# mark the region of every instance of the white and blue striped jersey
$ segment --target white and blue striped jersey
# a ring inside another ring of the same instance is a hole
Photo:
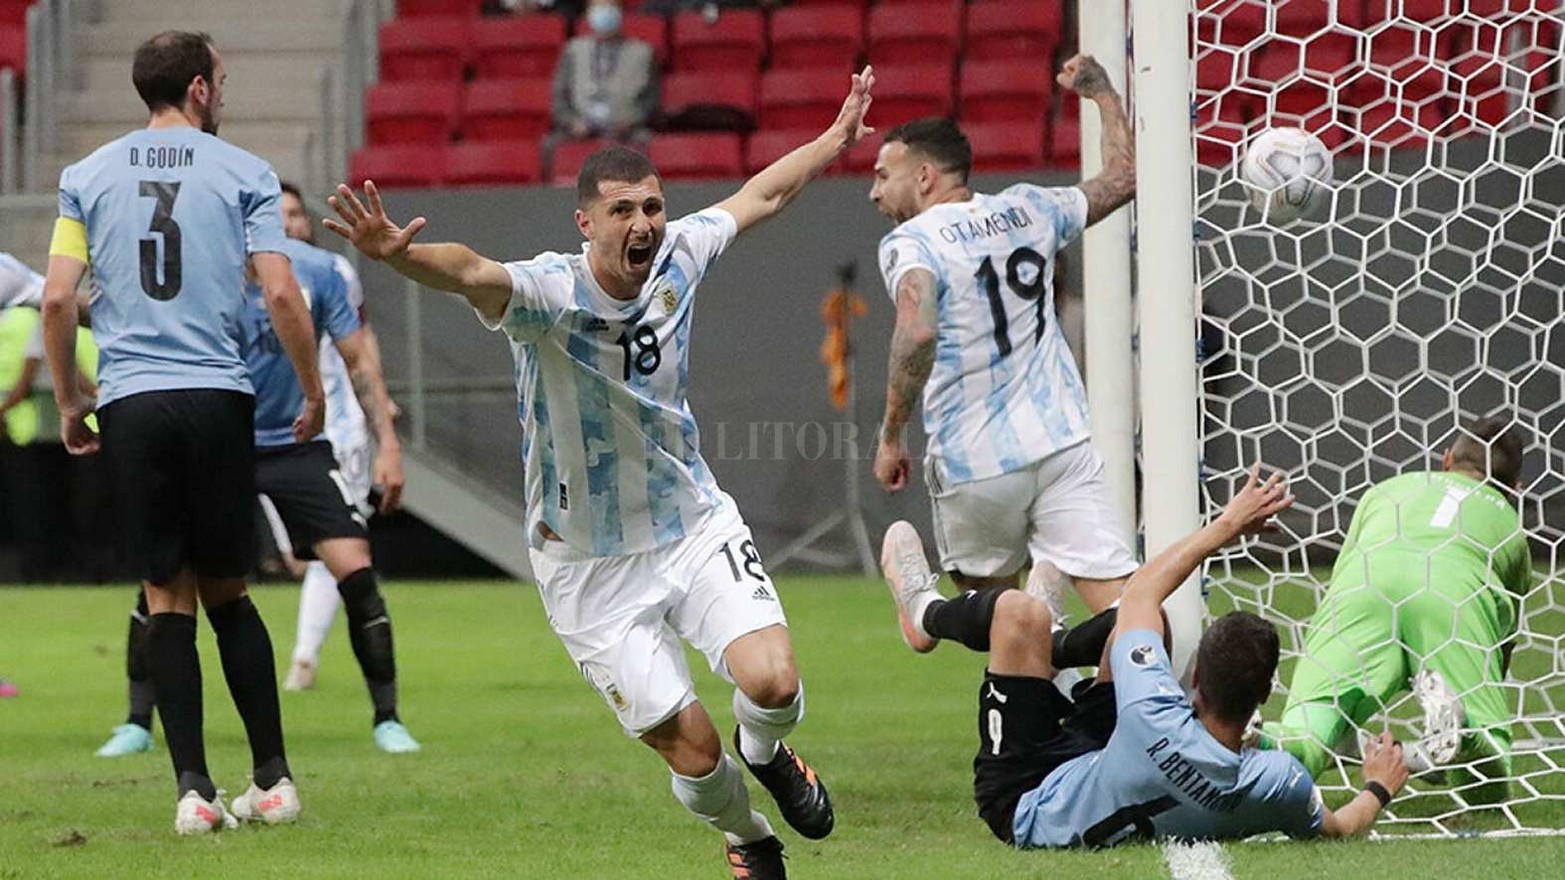
[[[1317,788],[1301,763],[1286,752],[1246,749],[1236,754],[1214,738],[1198,719],[1173,674],[1160,635],[1150,630],[1132,630],[1118,636],[1110,652],[1118,716],[1107,746],[1063,764],[1019,800],[1012,824],[1016,847],[1101,847],[1144,838],[1195,840],[1233,839],[1280,831],[1295,839],[1319,836],[1326,811]]]
[[[366,416],[358,400],[345,362],[331,339],[323,338],[320,343],[319,362],[326,402],[325,434],[336,451],[343,452],[367,446],[369,439]],[[348,305],[358,317],[361,327],[365,322],[363,290],[359,277],[349,261],[341,255],[334,255],[336,270],[343,282]]]
[[[1087,198],[1078,187],[1048,188],[1019,183],[996,195],[976,194],[966,201],[936,205],[900,225],[882,240],[878,257],[888,292],[895,302],[898,282],[912,269],[928,270],[937,281],[937,324],[935,360],[925,389],[923,413],[928,455],[946,485],[991,478],[1016,471],[1090,437],[1085,389],[1064,336],[1054,318],[1053,277],[1055,255],[1085,229]]]
[[[8,253],[0,253],[0,309],[21,306],[37,308],[41,307],[44,282],[44,277]]]
[[[699,432],[687,400],[689,344],[695,291],[710,266],[738,234],[734,218],[724,210],[711,208],[669,223],[650,276],[634,301],[610,298],[592,276],[585,246],[580,254],[545,253],[534,259],[506,264],[514,289],[503,318],[486,326],[503,330],[512,342],[523,438],[529,542],[541,547],[540,522],[572,547],[595,556],[627,555],[660,547],[691,533],[718,504],[720,491],[699,450]]]

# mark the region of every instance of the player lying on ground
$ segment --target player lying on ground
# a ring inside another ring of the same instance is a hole
[[[1263,745],[1279,743],[1317,775],[1329,765],[1333,751],[1400,692],[1410,687],[1424,709],[1425,736],[1409,754],[1415,769],[1454,760],[1477,761],[1481,778],[1501,781],[1488,795],[1504,797],[1515,706],[1503,687],[1518,616],[1516,606],[1532,582],[1530,552],[1513,496],[1519,491],[1524,440],[1505,420],[1485,417],[1467,426],[1443,456],[1443,472],[1417,472],[1394,477],[1369,489],[1358,504],[1323,599],[1306,629],[1305,651],[1296,666],[1281,723],[1264,727]]]
[[[221,119],[224,66],[207,35],[170,31],[147,40],[136,52],[132,79],[150,114],[148,128],[117,139],[61,172],[60,207],[45,288],[45,335],[65,444],[72,454],[94,453],[101,443],[86,421],[96,406],[118,506],[127,513],[122,534],[126,555],[139,569],[150,608],[145,650],[177,782],[176,832],[206,833],[231,823],[205,762],[200,661],[195,644],[198,598],[216,635],[224,676],[252,748],[253,783],[234,802],[234,816],[273,822],[292,821],[300,810],[284,747],[271,641],[242,579],[255,563],[254,392],[243,359],[242,319],[247,261],[259,280],[269,315],[303,392],[290,432],[302,442],[323,430],[323,399],[308,311],[289,266],[278,206],[279,182],[266,162],[215,137]],[[78,285],[91,264],[99,293],[90,307],[101,358],[99,395],[96,402],[78,386],[75,356]]]
[[[1134,198],[1136,177],[1133,132],[1107,72],[1090,55],[1070,59],[1058,77],[1060,86],[1096,103],[1103,121],[1103,172],[1073,187],[1044,188],[1023,182],[994,195],[972,192],[968,183],[973,153],[965,135],[952,120],[930,117],[888,132],[876,164],[871,200],[898,225],[881,243],[879,259],[887,290],[897,305],[884,418],[874,467],[877,480],[892,493],[906,486],[911,468],[904,430],[922,395],[927,450],[924,469],[941,567],[964,589],[1015,587],[1022,565],[1032,563],[1027,590],[1050,598],[1057,618],[1062,614],[1059,573],[1069,576],[1093,612],[1109,607],[1137,565],[1123,511],[1117,510],[1090,438],[1085,390],[1067,343],[1053,315],[1055,255],[1086,229]]]
[[[1401,747],[1386,734],[1367,748],[1364,791],[1340,810],[1328,810],[1302,764],[1288,754],[1243,747],[1246,722],[1271,692],[1280,649],[1274,626],[1250,613],[1233,612],[1215,621],[1199,643],[1193,675],[1194,697],[1188,700],[1170,668],[1161,604],[1212,553],[1236,537],[1259,530],[1292,501],[1279,474],[1261,483],[1257,467],[1217,519],[1144,564],[1128,582],[1119,606],[1056,638],[1046,602],[1018,590],[969,592],[947,601],[936,590],[916,532],[904,522],[888,530],[882,562],[909,646],[925,650],[936,639],[953,639],[990,656],[979,696],[980,747],[974,762],[974,787],[980,815],[999,839],[1018,847],[1098,847],[1147,838],[1226,839],[1279,831],[1296,838],[1348,836],[1370,827],[1379,810],[1407,781]],[[1087,664],[1113,619],[1096,679],[1078,683],[1072,703],[1050,681],[1058,666]]]
[[[381,750],[394,753],[418,751],[419,745],[399,719],[392,622],[373,567],[366,519],[324,434],[298,442],[291,429],[290,416],[302,404],[303,392],[281,348],[258,287],[251,285],[247,291],[245,361],[255,393],[256,490],[279,547],[298,557],[323,562],[346,604],[351,645],[361,668],[372,701],[372,739]],[[361,377],[372,368],[377,375],[363,381],[370,410],[380,415],[376,425],[384,453],[394,456],[395,471],[400,473],[400,459],[384,384],[366,352],[367,342],[335,255],[292,237],[282,247],[306,296],[317,337],[328,340],[352,373]],[[156,696],[147,675],[144,649],[146,595],[131,616],[127,650],[131,705],[128,719],[96,753],[108,758],[151,749],[150,722]]]
[[[342,220],[326,222],[368,256],[427,286],[461,294],[490,329],[502,329],[512,342],[524,435],[528,535],[532,564],[551,625],[584,675],[616,713],[624,730],[657,751],[670,767],[674,794],[690,811],[724,833],[734,876],[764,880],[786,876],[779,842],[765,816],[751,809],[745,783],[694,691],[681,639],[700,649],[715,672],[734,682],[735,747],[749,768],[773,795],[786,822],[808,838],[825,837],[835,820],[824,784],[782,741],[803,717],[803,695],[783,610],[734,502],[717,486],[697,447],[698,431],[686,399],[690,327],[695,291],[711,265],[738,235],[778,212],[864,135],[874,73],[867,68],[853,80],[838,119],[824,134],[761,171],[731,197],[706,210],[667,223],[661,180],[649,159],[623,147],[612,147],[590,156],[579,174],[577,224],[588,243],[583,253],[553,253],[502,265],[458,244],[411,244],[425,218],[399,228],[388,218],[373,183],[365,182],[367,207],[345,186],[332,201]]]

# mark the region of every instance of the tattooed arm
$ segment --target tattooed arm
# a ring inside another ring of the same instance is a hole
[[[896,291],[897,321],[891,345],[886,407],[874,468],[876,478],[887,491],[898,491],[907,485],[911,465],[904,435],[905,427],[919,403],[934,362],[936,342],[936,278],[925,269],[913,269],[906,272],[898,282]]]
[[[1120,98],[1104,68],[1091,56],[1080,55],[1067,62],[1057,79],[1062,87],[1096,103],[1100,111],[1102,132],[1101,145],[1103,167],[1098,175],[1078,186],[1088,198],[1087,226],[1091,226],[1131,200],[1136,193],[1136,168],[1134,135]]]

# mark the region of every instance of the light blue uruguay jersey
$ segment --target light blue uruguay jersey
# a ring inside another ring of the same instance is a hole
[[[529,542],[540,548],[539,522],[545,524],[572,547],[595,556],[625,555],[657,548],[689,534],[718,503],[721,494],[699,450],[699,432],[687,400],[689,343],[695,292],[709,267],[738,234],[733,216],[713,207],[669,223],[647,282],[635,300],[614,300],[595,282],[587,262],[587,247],[577,254],[545,253],[532,260],[505,264],[514,284],[511,301],[501,321],[485,325],[503,330],[512,342],[523,436]]]
[[[1066,340],[1054,318],[1053,270],[1055,255],[1084,230],[1087,216],[1086,197],[1078,187],[1048,188],[1019,183],[996,195],[976,194],[967,201],[937,205],[900,225],[881,241],[879,261],[888,293],[895,302],[898,283],[911,269],[925,269],[936,278],[938,316],[935,360],[925,390],[923,416],[928,456],[945,484],[965,483],[1013,472],[1090,437],[1085,390]]]
[[[1111,846],[1131,839],[1231,839],[1279,831],[1297,839],[1319,836],[1325,808],[1313,781],[1298,760],[1284,752],[1248,749],[1237,755],[1206,732],[1173,675],[1160,636],[1149,630],[1134,630],[1118,636],[1110,654],[1119,717],[1106,747],[1065,763],[1019,800],[1014,819],[1014,837],[1017,847]]]
[[[45,278],[8,253],[0,253],[0,309],[21,306],[40,308]]]
[[[241,330],[247,256],[257,252],[282,252],[285,241],[279,207],[279,181],[269,165],[250,153],[194,128],[138,130],[107,144],[60,174],[59,215],[85,224],[97,292],[91,308],[93,332],[101,351],[99,407],[137,392],[187,389],[252,390],[243,358]]]
[[[247,285],[245,299],[245,360],[255,392],[255,442],[258,448],[294,444],[293,425],[304,403],[304,395],[295,371],[275,331],[260,286]],[[293,272],[310,311],[316,338],[338,340],[350,335],[360,328],[357,312],[350,304],[345,283],[336,266],[336,255],[300,241],[287,239],[280,249],[290,257]]]

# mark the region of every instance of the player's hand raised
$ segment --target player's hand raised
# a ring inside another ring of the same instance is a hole
[[[1079,54],[1066,62],[1057,78],[1058,84],[1066,90],[1076,92],[1081,98],[1092,99],[1101,95],[1114,94],[1114,87],[1108,73],[1092,55]]]
[[[1280,471],[1274,471],[1264,483],[1260,479],[1260,464],[1251,466],[1246,484],[1228,503],[1219,519],[1228,525],[1234,535],[1263,532],[1273,527],[1270,521],[1272,516],[1294,504],[1294,496],[1288,493],[1286,481]]]
[[[865,125],[864,120],[872,102],[872,91],[875,80],[873,66],[866,66],[860,73],[852,75],[850,91],[831,130],[841,135],[845,140],[845,146],[852,146],[873,132],[873,128]]]
[[[328,201],[344,222],[328,218],[323,221],[327,228],[347,239],[361,252],[372,259],[385,260],[405,252],[415,236],[426,224],[426,217],[417,217],[401,228],[390,220],[385,211],[374,181],[365,180],[364,188],[368,209],[347,185],[340,185],[335,196],[329,197]]]
[[[297,443],[305,443],[320,435],[324,429],[325,405],[323,398],[312,398],[306,397],[302,408],[293,425],[293,435]]]

